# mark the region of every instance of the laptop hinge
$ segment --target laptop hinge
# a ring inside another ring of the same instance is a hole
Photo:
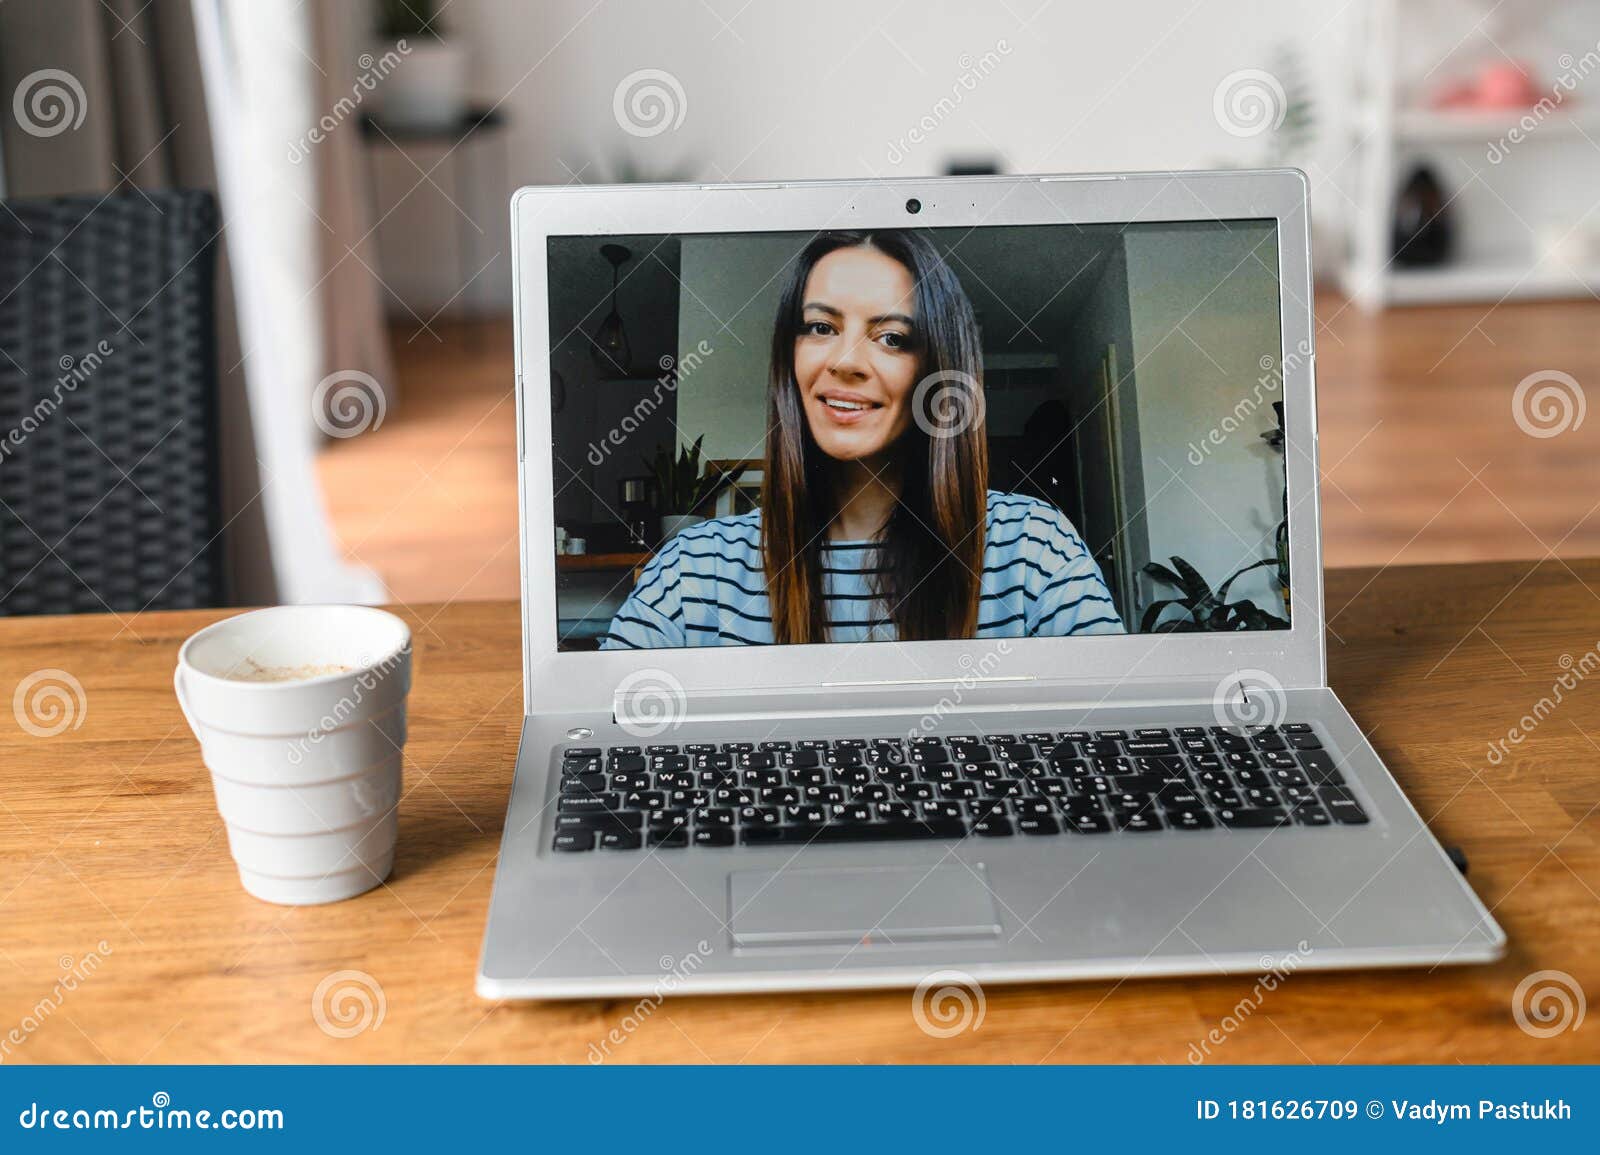
[[[1270,687],[1248,687],[1242,678],[1220,684],[1213,678],[1167,678],[1125,679],[1115,682],[1018,676],[859,682],[833,682],[814,685],[688,691],[668,677],[648,684],[638,681],[619,687],[613,696],[612,719],[626,729],[663,731],[689,721],[719,721],[904,716],[915,722],[926,716],[936,725],[937,719],[1026,710],[1086,710],[1138,705],[1205,705],[1246,725]]]

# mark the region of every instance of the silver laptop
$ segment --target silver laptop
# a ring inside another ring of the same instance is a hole
[[[1484,962],[1500,957],[1505,938],[1325,681],[1307,187],[1297,171],[522,189],[513,198],[525,718],[476,989],[485,998],[552,998],[909,985],[952,973],[971,984],[1215,972]]]

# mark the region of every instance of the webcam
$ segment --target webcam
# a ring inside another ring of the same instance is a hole
[[[913,214],[919,213],[922,206],[920,201],[916,198],[911,198],[906,201],[905,207],[907,212]]]

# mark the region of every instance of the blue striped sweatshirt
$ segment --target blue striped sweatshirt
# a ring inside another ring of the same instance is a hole
[[[761,552],[759,511],[700,522],[673,536],[647,564],[634,589],[611,622],[601,649],[638,649],[773,643]],[[988,492],[985,543],[977,637],[986,638],[1124,633],[1100,570],[1069,520],[1057,508],[1029,496]],[[831,642],[895,639],[895,628],[881,599],[872,590],[877,544],[868,540],[823,544],[823,582]]]

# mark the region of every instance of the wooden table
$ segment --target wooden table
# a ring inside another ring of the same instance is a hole
[[[207,778],[172,696],[170,676],[179,642],[220,613],[197,612],[0,621],[0,694],[42,669],[65,670],[83,686],[77,724],[52,737],[33,736],[4,714],[0,732],[0,1055],[10,1062],[586,1062],[594,1044],[635,1009],[632,1001],[492,1005],[471,990],[515,749],[520,709],[517,606],[509,603],[465,603],[406,611],[418,642],[398,865],[388,885],[348,903],[298,910],[253,901],[239,888]],[[1511,936],[1510,956],[1489,968],[1296,975],[1258,998],[1251,976],[989,988],[981,1025],[949,1039],[930,1038],[913,1022],[909,991],[667,1000],[611,1050],[613,1061],[748,1062],[1188,1062],[1190,1045],[1248,1004],[1212,1062],[1557,1062],[1600,1060],[1600,1019],[1545,1039],[1526,1034],[1512,1019],[1513,991],[1530,972],[1556,969],[1600,996],[1600,675],[1577,684],[1500,766],[1487,762],[1488,747],[1548,695],[1567,662],[1591,675],[1600,638],[1600,561],[1336,571],[1328,575],[1331,680],[1443,841],[1465,848],[1473,882]],[[318,984],[340,969],[368,973],[384,993],[382,1024],[345,1039],[324,1032],[311,1013]],[[90,951],[100,955],[89,978],[58,994],[58,979],[83,968]]]

